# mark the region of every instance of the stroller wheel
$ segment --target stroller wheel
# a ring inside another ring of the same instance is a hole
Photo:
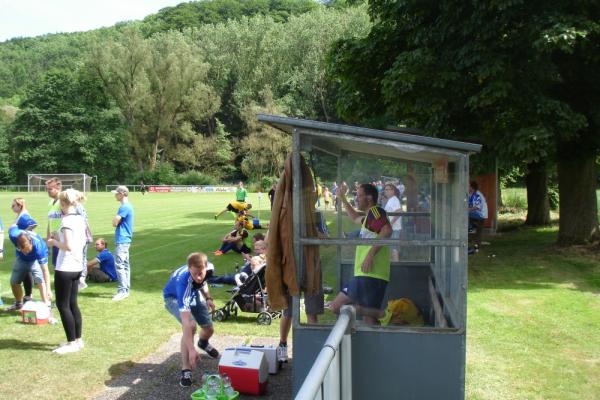
[[[219,322],[224,320],[225,318],[225,313],[222,311],[224,310],[216,310],[213,314],[212,319]]]
[[[271,315],[267,312],[260,312],[257,317],[257,323],[260,325],[270,325],[272,321],[272,319]]]

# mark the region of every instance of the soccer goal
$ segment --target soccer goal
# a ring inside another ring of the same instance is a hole
[[[55,177],[61,180],[63,189],[73,188],[85,193],[90,191],[92,180],[95,178],[83,173],[75,173],[71,174],[28,174],[28,192],[42,191],[46,190],[45,184],[47,180]]]

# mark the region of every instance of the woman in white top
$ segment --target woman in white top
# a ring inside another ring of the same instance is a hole
[[[384,210],[388,213],[398,213],[402,211],[400,199],[399,198],[400,194],[398,188],[394,185],[388,182],[384,187],[384,196],[387,201],[386,201]],[[389,220],[392,227],[392,233],[391,238],[399,240],[401,228],[401,219],[400,215],[388,215]],[[393,247],[391,254],[391,261],[399,261],[399,251],[398,247]]]
[[[83,250],[86,243],[86,225],[84,217],[76,212],[77,203],[83,199],[82,194],[75,189],[67,189],[59,194],[59,199],[63,216],[61,222],[58,238],[53,237],[48,240],[48,246],[56,246],[59,250],[55,272],[55,282],[56,304],[59,311],[68,342],[58,347],[54,352],[60,354],[75,352],[83,349],[82,332],[82,317],[77,303],[77,299],[79,279],[83,270]]]

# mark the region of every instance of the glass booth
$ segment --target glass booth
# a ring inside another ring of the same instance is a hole
[[[260,114],[259,120],[292,135],[294,243],[298,282],[311,274],[306,269],[305,250],[309,247],[318,251],[317,271],[323,288],[322,302],[333,301],[341,289],[347,287],[351,293],[381,290],[362,286],[357,289],[353,278],[356,273],[355,260],[359,253],[357,246],[376,246],[386,254],[384,266],[389,272],[388,283],[383,292],[382,310],[387,310],[380,324],[369,323],[368,319],[358,320],[352,339],[352,390],[354,399],[463,399],[465,372],[467,264],[467,213],[469,153],[480,151],[480,145],[420,136],[413,130],[385,131]],[[297,392],[336,320],[336,315],[326,307],[318,316],[318,324],[307,324],[305,295],[293,298],[293,393]],[[352,220],[335,192],[344,182],[349,189],[346,197],[352,207],[357,208],[362,204],[358,197],[360,184],[372,183],[377,190],[377,204],[383,208],[392,228],[389,237],[363,234],[374,216],[361,212],[361,220]],[[303,192],[300,169],[303,163],[311,169],[314,186],[313,193]]]

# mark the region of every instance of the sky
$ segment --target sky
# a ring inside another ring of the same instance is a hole
[[[84,31],[111,26],[120,21],[139,20],[168,6],[174,6],[187,0],[0,0],[0,42],[16,37],[29,37],[51,33]]]

